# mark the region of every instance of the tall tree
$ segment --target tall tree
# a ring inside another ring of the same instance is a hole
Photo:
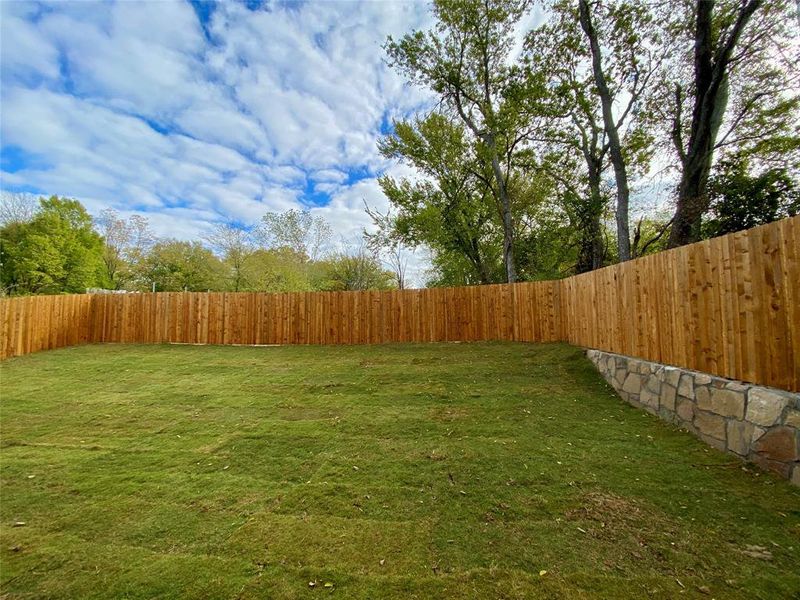
[[[13,223],[0,230],[0,257],[2,285],[4,290],[13,293],[80,293],[91,287],[96,287],[102,280],[102,261],[103,245],[101,237],[93,230],[91,218],[79,201],[52,196],[48,199],[40,199],[40,209],[29,223]]]
[[[251,233],[231,223],[218,223],[204,239],[221,255],[224,263],[229,268],[231,287],[233,291],[242,291],[247,287],[246,276],[246,264],[253,254],[255,247]]]
[[[502,245],[502,226],[499,242],[497,236],[499,219],[491,188],[491,173],[467,138],[464,124],[435,112],[424,118],[394,122],[394,131],[379,142],[380,152],[387,158],[399,159],[416,169],[422,178],[414,181],[383,176],[379,180],[382,190],[396,211],[391,236],[412,247],[425,246],[433,252],[434,263],[460,256],[459,264],[465,266],[468,273],[456,283],[489,283],[497,281],[495,244]]]
[[[364,246],[362,245],[347,252],[338,252],[327,261],[328,272],[327,276],[328,280],[327,289],[338,291],[351,291],[355,290],[386,289],[392,288],[393,278],[392,273],[384,270],[378,258]]]
[[[100,212],[95,220],[96,228],[103,238],[104,242],[104,248],[103,259],[105,267],[105,286],[118,290],[135,284],[132,280],[137,272],[135,265],[143,259],[154,240],[154,236],[150,230],[148,218],[136,214],[132,215],[126,220],[120,217],[116,210],[108,208]]]
[[[425,32],[416,31],[395,42],[390,36],[385,47],[391,63],[412,81],[428,87],[438,94],[445,108],[457,115],[479,143],[481,154],[491,167],[492,187],[499,208],[503,230],[503,255],[507,282],[513,282],[517,279],[514,257],[514,226],[511,199],[508,188],[510,165],[508,160],[521,139],[520,131],[526,127],[519,120],[520,113],[507,102],[503,91],[508,79],[510,53],[513,47],[515,27],[530,5],[529,0],[434,0],[433,11],[437,23],[434,29]]]
[[[125,265],[124,253],[130,243],[131,233],[125,220],[121,219],[115,210],[108,208],[100,212],[96,220],[98,230],[103,238],[104,244],[103,260],[105,268],[106,280],[106,285],[116,290],[121,289],[122,285],[122,279],[121,275]]]
[[[306,210],[292,209],[281,213],[271,212],[265,214],[252,234],[262,247],[270,249],[288,248],[309,260],[314,261],[319,260],[328,249],[332,235],[331,227],[323,217],[313,214]]]
[[[153,245],[143,260],[137,267],[140,271],[138,279],[142,288],[146,291],[153,289],[157,291],[201,291],[222,289],[224,284],[224,267],[219,259],[208,249],[198,242],[190,242],[174,240],[162,240]]]
[[[569,216],[576,231],[580,250],[576,267],[579,272],[602,266],[608,253],[603,220],[608,202],[606,170],[614,162],[616,187],[616,236],[622,260],[635,256],[640,249],[631,244],[628,210],[632,180],[647,171],[654,151],[654,132],[657,121],[653,113],[655,83],[668,53],[668,45],[662,43],[663,14],[640,3],[621,0],[576,3],[572,0],[551,0],[547,5],[549,18],[526,36],[520,104],[525,110],[544,117],[529,147],[535,159],[533,166],[546,171],[557,183],[562,208]]]
[[[244,264],[244,270],[243,281],[247,283],[247,290],[277,292],[312,291],[318,287],[318,281],[326,278],[323,273],[326,266],[318,262],[312,263],[307,263],[305,257],[299,255],[290,249],[286,247],[272,250],[255,249]]]
[[[623,138],[626,128],[641,133],[635,126],[643,124],[641,118],[631,129],[626,121],[648,114],[640,108],[664,59],[669,42],[661,37],[659,28],[654,26],[655,12],[639,2],[620,0],[615,2],[578,0],[578,20],[587,42],[593,83],[592,91],[599,101],[606,147],[614,173],[616,188],[616,224],[619,259],[624,262],[635,256],[631,246],[629,219],[630,189],[630,165]],[[556,12],[564,10],[564,6],[554,5]]]
[[[398,231],[397,222],[397,217],[390,206],[385,214],[368,206],[365,200],[365,211],[372,220],[375,230],[370,232],[365,229],[363,233],[367,248],[375,255],[382,259],[394,275],[397,286],[401,290],[406,288],[406,276],[408,265],[407,247]]]
[[[672,141],[680,159],[681,175],[677,193],[677,203],[669,240],[669,248],[699,240],[701,234],[701,219],[709,204],[708,185],[716,151],[727,148],[739,151],[745,149],[761,156],[776,151],[781,155],[800,146],[796,116],[800,96],[797,92],[798,55],[791,51],[792,5],[786,0],[767,2],[760,0],[693,0],[690,15],[676,10],[678,21],[673,34],[686,36],[692,45],[678,59],[692,65],[691,73],[684,73],[676,66],[677,75],[672,86]],[[691,28],[683,26],[688,16]]]
[[[143,216],[138,214],[134,214],[129,217],[127,223],[129,234],[129,245],[126,251],[126,257],[128,261],[134,262],[143,256],[156,241],[156,237],[150,228],[149,220]]]

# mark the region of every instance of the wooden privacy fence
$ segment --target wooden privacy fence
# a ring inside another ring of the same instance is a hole
[[[158,293],[24,297],[0,300],[1,358],[86,342],[250,344],[368,344],[372,343],[501,340],[540,342],[561,341],[800,392],[800,216],[557,281],[398,291],[271,293]]]
[[[717,375],[800,392],[800,215],[767,225],[685,246],[562,280],[559,293],[562,300],[559,311],[562,339],[574,344],[684,367]]]
[[[370,344],[392,342],[414,342],[496,340],[554,341],[559,339],[555,292],[557,282],[537,282],[514,286],[500,285],[393,291],[271,293],[174,293],[103,295],[95,297],[93,340],[113,342],[174,342],[222,344]]]

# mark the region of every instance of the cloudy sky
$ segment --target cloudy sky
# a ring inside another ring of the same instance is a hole
[[[199,237],[216,221],[252,224],[265,212],[307,207],[328,218],[339,236],[352,240],[369,221],[363,211],[363,200],[382,209],[387,205],[375,178],[385,171],[401,174],[404,168],[384,161],[377,153],[376,140],[389,129],[391,120],[425,109],[429,101],[424,92],[409,87],[384,64],[381,46],[387,37],[430,25],[427,3],[406,1],[232,2],[124,1],[112,2],[0,3],[2,189],[79,198],[92,214],[109,205],[125,214],[146,213],[158,235],[186,238]]]

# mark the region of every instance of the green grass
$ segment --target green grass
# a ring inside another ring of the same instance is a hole
[[[609,598],[787,598],[800,596],[800,490],[705,446],[693,437],[621,402],[576,349],[565,345],[484,343],[339,347],[275,347],[267,348],[106,345],[64,349],[8,360],[1,365],[0,596],[52,598]]]

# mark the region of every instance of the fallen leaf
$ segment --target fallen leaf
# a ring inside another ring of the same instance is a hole
[[[547,574],[547,571],[545,570],[540,570],[539,572],[539,576],[543,576]]]
[[[750,557],[765,560],[770,560],[773,558],[772,553],[763,546],[753,545],[746,545],[744,550],[740,550],[741,553]]]

